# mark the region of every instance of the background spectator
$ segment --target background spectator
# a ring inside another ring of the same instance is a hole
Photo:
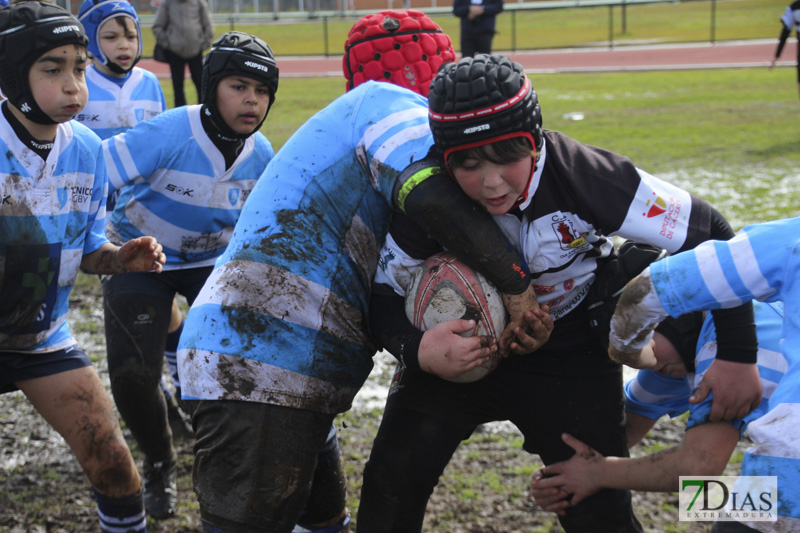
[[[779,58],[792,29],[800,27],[800,0],[797,0],[790,5],[786,9],[780,20],[782,24],[782,30],[779,38],[779,42],[774,57],[769,66],[770,70],[772,69]],[[798,60],[797,64],[798,80],[798,88],[800,91],[800,46],[798,46]]]
[[[472,57],[478,53],[491,54],[493,37],[495,33],[496,17],[503,9],[503,0],[454,0],[453,14],[461,19],[460,27],[461,33],[461,47],[462,57]]]
[[[167,61],[170,67],[174,96],[175,108],[187,104],[184,89],[185,67],[187,63],[199,98],[202,84],[202,52],[211,46],[214,34],[214,29],[206,0],[166,0],[159,6],[152,29],[158,44],[167,51]]]

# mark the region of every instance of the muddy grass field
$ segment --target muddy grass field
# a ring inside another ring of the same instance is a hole
[[[0,396],[0,532],[21,533],[71,533],[100,531],[89,485],[62,438],[46,424],[19,392]],[[541,465],[541,461],[521,450],[522,438],[512,427],[499,424],[483,428],[462,444],[433,495],[426,514],[425,531],[459,533],[562,532],[554,515],[541,511],[529,497],[527,487],[530,474]],[[384,391],[392,372],[391,358],[377,356],[375,369],[352,410],[338,418],[339,436],[349,481],[349,505],[355,520],[362,473],[379,422]],[[99,284],[96,277],[81,276],[71,298],[71,323],[80,343],[95,363],[107,383]],[[201,531],[198,508],[191,487],[191,441],[177,443],[179,454],[178,472],[179,508],[176,517],[162,521],[148,520],[148,531],[184,533]],[[707,532],[710,526],[702,523],[677,522],[677,494],[641,494],[633,495],[637,514],[648,532],[682,531],[692,533]],[[644,442],[631,451],[633,455],[656,451],[679,442],[683,431],[683,422],[662,420]],[[727,473],[736,473],[744,445],[740,445]],[[133,442],[128,439],[140,467],[141,458]]]

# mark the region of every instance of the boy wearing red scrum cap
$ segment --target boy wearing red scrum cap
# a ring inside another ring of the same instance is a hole
[[[343,71],[346,79],[348,91],[369,80],[390,82],[427,97],[431,81],[442,64],[456,60],[450,39],[435,22],[419,11],[409,10],[405,11],[384,11],[363,17],[350,30],[345,46],[345,53],[343,57]]]
[[[473,384],[447,381],[462,372],[465,358],[474,357],[457,334],[457,321],[443,323],[423,333],[412,326],[405,315],[403,298],[410,270],[443,247],[414,224],[412,217],[395,216],[384,246],[371,297],[370,327],[374,339],[404,363],[405,371],[397,373],[365,471],[357,526],[361,532],[420,532],[428,499],[456,448],[482,423],[505,420],[513,422],[525,438],[523,449],[539,455],[545,464],[567,459],[574,451],[563,442],[560,434],[577,432],[603,455],[626,456],[621,367],[608,359],[605,347],[593,333],[587,313],[587,296],[599,269],[617,254],[609,237],[615,235],[675,252],[691,248],[710,238],[727,239],[734,234],[725,219],[706,202],[639,169],[625,157],[575,141],[558,132],[543,130],[538,98],[521,66],[501,56],[480,54],[440,68],[428,94],[430,126],[437,148],[442,151],[447,169],[462,190],[499,224],[529,265],[536,293],[556,323],[548,341],[533,354],[505,358],[493,372]],[[721,359],[714,362],[732,375],[716,389],[711,418],[743,416],[760,401],[760,385],[755,365],[756,339],[750,305],[715,313]],[[559,519],[567,532],[640,532],[641,526],[633,513],[629,491],[603,490],[568,509]]]
[[[366,318],[373,275],[393,211],[404,210],[427,227],[453,251],[486,274],[503,292],[514,324],[524,326],[524,310],[537,307],[525,265],[491,218],[475,212],[473,203],[442,170],[441,160],[433,155],[427,101],[417,93],[393,84],[368,81],[338,98],[301,127],[272,160],[250,194],[228,244],[190,310],[178,350],[180,374],[186,378],[182,396],[189,406],[196,435],[194,481],[204,529],[218,532],[261,531],[287,533],[299,522],[298,530],[344,531],[347,526],[342,475],[318,485],[317,464],[336,414],[346,411],[371,370],[375,346],[369,335]],[[516,328],[512,327],[504,338],[507,348]],[[405,37],[389,31],[387,42]],[[479,347],[487,356],[496,346]],[[476,223],[483,229],[476,239]],[[334,506],[338,492],[341,506]]]

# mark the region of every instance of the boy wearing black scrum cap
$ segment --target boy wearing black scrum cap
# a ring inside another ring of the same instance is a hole
[[[240,32],[222,34],[207,54],[203,69],[202,104],[171,109],[103,142],[112,192],[121,190],[110,224],[109,237],[122,240],[143,234],[157,235],[167,257],[163,274],[125,273],[113,276],[103,281],[106,341],[112,392],[121,415],[144,454],[143,469],[145,506],[149,515],[163,520],[176,512],[175,455],[166,402],[159,386],[174,295],[182,294],[191,305],[212,269],[215,261],[225,250],[246,200],[274,153],[271,143],[258,131],[266,118],[278,88],[279,73],[271,48],[260,38]]]
[[[70,294],[79,270],[107,275],[126,271],[159,272],[165,259],[155,238],[140,235],[117,247],[107,241],[104,230],[107,177],[100,139],[87,128],[71,120],[85,106],[88,93],[84,76],[87,63],[87,38],[81,24],[63,8],[44,2],[22,2],[0,10],[0,88],[8,99],[0,104],[0,140],[5,156],[0,164],[0,375],[0,393],[21,390],[51,426],[63,435],[93,486],[102,531],[146,531],[140,479],[114,413],[113,404],[91,363],[72,335],[66,320]]]

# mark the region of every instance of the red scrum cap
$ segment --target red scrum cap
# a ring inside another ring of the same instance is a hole
[[[350,30],[345,46],[343,61],[343,72],[346,79],[348,91],[369,80],[385,81],[407,88],[424,96],[428,95],[431,81],[441,65],[455,60],[455,53],[450,39],[437,24],[421,11],[413,10],[388,10],[364,16]]]

